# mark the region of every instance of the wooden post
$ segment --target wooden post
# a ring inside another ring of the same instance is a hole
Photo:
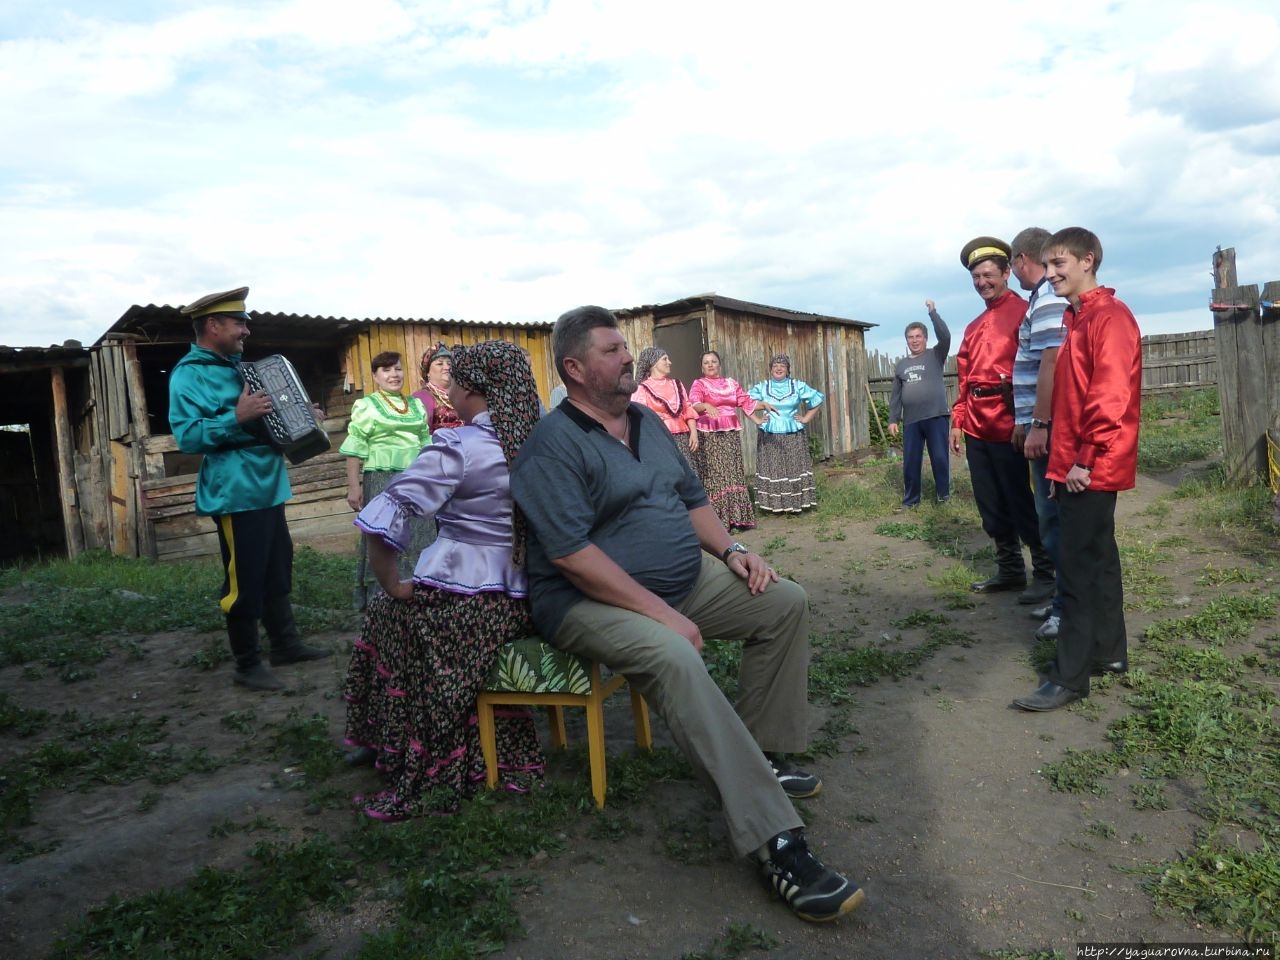
[[[1224,445],[1224,471],[1231,482],[1248,484],[1256,481],[1265,464],[1265,434],[1269,421],[1264,350],[1258,312],[1258,286],[1218,287],[1213,294],[1214,302],[1241,305],[1238,309],[1214,312],[1219,369],[1219,383]]]
[[[59,492],[67,553],[68,558],[73,559],[85,551],[83,532],[79,523],[78,499],[75,478],[71,429],[67,408],[65,376],[63,368],[56,367],[51,370],[51,384],[53,399]]]
[[[1234,248],[1223,250],[1220,246],[1215,252],[1212,259],[1215,287],[1220,288],[1236,287],[1238,283],[1236,269],[1236,254]]]

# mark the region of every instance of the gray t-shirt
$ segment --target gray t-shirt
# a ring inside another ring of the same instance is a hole
[[[951,343],[949,328],[935,310],[929,313],[937,342],[917,357],[907,356],[896,361],[890,404],[890,422],[909,424],[922,420],[951,414],[947,400],[943,368]]]
[[[566,402],[541,419],[521,449],[511,469],[511,493],[529,523],[528,568],[533,621],[543,638],[552,641],[567,611],[585,597],[550,562],[595,544],[639,583],[673,605],[681,602],[692,591],[701,569],[701,547],[687,511],[709,503],[705,491],[658,416],[636,404],[629,405],[631,447],[618,442],[601,424]]]

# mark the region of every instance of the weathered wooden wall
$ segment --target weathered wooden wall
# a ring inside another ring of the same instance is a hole
[[[1270,477],[1267,436],[1270,430],[1275,441],[1280,441],[1280,308],[1280,281],[1269,282],[1259,291],[1258,285],[1237,286],[1234,249],[1216,251],[1212,262],[1217,283],[1212,300],[1219,367],[1219,381],[1224,447],[1224,470],[1233,482],[1250,483]]]
[[[551,346],[550,328],[506,325],[396,323],[386,322],[366,327],[358,332],[344,353],[343,366],[347,386],[361,396],[373,389],[371,358],[384,351],[394,351],[401,354],[405,373],[405,394],[420,389],[420,358],[438,343],[470,345],[488,340],[507,340],[529,351],[532,370],[544,405],[559,379],[555,372]]]

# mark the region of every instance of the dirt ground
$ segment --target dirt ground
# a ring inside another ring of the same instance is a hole
[[[1035,624],[1009,594],[979,600],[973,610],[947,610],[925,580],[951,564],[923,543],[878,536],[874,521],[822,526],[813,518],[766,517],[744,540],[757,549],[772,541],[774,563],[809,589],[817,634],[856,628],[865,643],[901,634],[907,644],[924,640],[919,630],[898,630],[891,623],[919,609],[942,613],[977,641],[971,648],[945,647],[908,679],[858,689],[840,754],[814,763],[826,781],[822,795],[801,805],[813,845],[826,862],[851,874],[868,892],[862,909],[837,924],[806,925],[769,897],[755,872],[724,849],[706,865],[677,865],[658,852],[657,825],[619,844],[574,837],[566,851],[530,869],[537,879],[517,903],[528,935],[497,955],[508,960],[600,960],[604,958],[672,958],[711,947],[731,924],[763,928],[779,942],[773,955],[801,958],[976,957],[984,951],[1058,949],[1071,957],[1077,941],[1183,942],[1231,938],[1156,912],[1132,867],[1173,857],[1191,843],[1198,819],[1185,808],[1137,811],[1122,783],[1102,798],[1052,792],[1038,770],[1070,748],[1104,748],[1107,722],[1127,710],[1120,686],[1096,690],[1089,709],[1030,715],[1009,706],[1037,682],[1028,660]],[[285,789],[291,773],[264,759],[157,787],[149,783],[46,796],[21,839],[52,850],[0,869],[0,956],[38,958],[66,924],[111,893],[127,895],[183,881],[202,865],[235,866],[255,838],[238,831],[213,838],[211,826],[268,817],[300,836],[325,828],[344,829],[351,813],[307,810],[302,792]],[[173,633],[139,637],[143,658],[114,657],[96,667],[96,677],[67,687],[53,677],[31,681],[18,666],[0,672],[0,688],[19,704],[104,716],[128,711],[169,717],[167,743],[205,746],[212,753],[231,752],[242,737],[219,722],[231,710],[253,710],[261,721],[281,719],[294,707],[328,716],[336,743],[343,727],[339,691],[351,636],[334,633],[312,638],[340,652],[333,660],[286,668],[287,695],[254,694],[231,685],[228,665],[204,674],[181,664],[208,636]],[[1181,532],[1191,543],[1159,568],[1194,611],[1211,596],[1194,582],[1204,568],[1246,565],[1186,522],[1189,501],[1173,501],[1166,516],[1143,515],[1143,509],[1170,489],[1169,482],[1143,477],[1137,491],[1120,496],[1119,520],[1127,535],[1148,542]],[[377,915],[360,912],[320,923],[307,949],[335,958],[351,955]],[[721,838],[723,826],[695,783],[660,785],[654,811],[706,818]],[[609,751],[630,749],[632,727],[625,697],[614,697],[609,710]],[[1153,616],[1130,612],[1131,661],[1141,664],[1141,631]],[[371,771],[343,771],[342,784],[357,794],[373,785]],[[5,757],[32,744],[5,741],[0,747]],[[1115,827],[1105,839],[1088,828],[1099,822]],[[139,800],[159,790],[159,800],[139,813]]]

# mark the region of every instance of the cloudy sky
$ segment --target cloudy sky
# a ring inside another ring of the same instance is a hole
[[[208,292],[248,283],[252,309],[333,315],[439,317],[492,322],[547,320],[582,302],[625,308],[704,292],[880,323],[868,345],[900,353],[902,327],[933,297],[958,331],[981,307],[957,259],[960,246],[979,233],[1010,237],[1024,226],[1085,225],[1100,234],[1106,253],[1101,278],[1132,305],[1146,334],[1209,328],[1210,256],[1217,245],[1236,247],[1241,283],[1280,279],[1280,14],[1274,0],[958,4],[661,0],[254,0],[250,2],[6,0],[0,17],[0,345],[94,342],[132,303],[184,303]]]

